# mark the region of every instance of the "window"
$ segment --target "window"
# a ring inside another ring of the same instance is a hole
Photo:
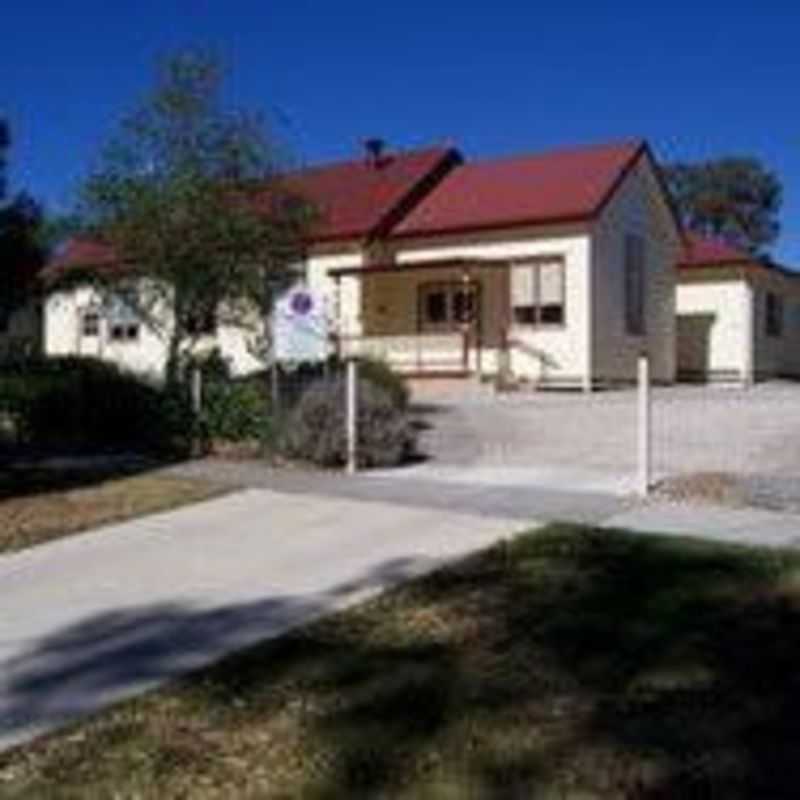
[[[514,323],[518,325],[563,325],[565,321],[565,266],[562,259],[514,264],[511,269],[511,302]]]
[[[624,269],[625,277],[625,326],[627,335],[638,336],[644,335],[646,331],[645,320],[645,242],[641,236],[633,235],[627,235],[625,239]]]
[[[768,337],[778,338],[783,335],[783,321],[784,316],[783,301],[781,297],[773,292],[766,292],[766,299],[765,332]]]
[[[81,319],[81,333],[83,337],[96,337],[99,335],[100,321],[100,316],[97,310],[88,310],[83,312]]]
[[[431,283],[420,286],[420,294],[421,328],[426,329],[452,330],[479,320],[479,287],[476,283],[454,282],[447,283]]]
[[[426,322],[435,324],[448,322],[448,314],[447,291],[443,290],[429,291],[425,294],[425,312],[424,317]]]
[[[126,288],[117,292],[108,299],[108,314],[109,338],[116,342],[125,342],[134,341],[139,338],[140,321],[137,311],[139,301],[136,289]]]

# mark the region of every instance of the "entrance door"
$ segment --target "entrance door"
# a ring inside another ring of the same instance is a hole
[[[480,364],[481,291],[477,281],[455,281],[423,283],[418,288],[418,323],[420,355],[418,359],[420,363],[437,364],[448,371],[469,372],[473,354],[475,366]]]
[[[473,281],[452,281],[448,282],[434,282],[421,284],[419,288],[419,332],[424,333],[446,333],[461,332],[466,329],[478,331],[480,327],[481,309],[480,284]]]

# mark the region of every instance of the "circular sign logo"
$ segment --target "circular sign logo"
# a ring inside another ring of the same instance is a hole
[[[292,312],[300,316],[304,316],[310,313],[313,307],[313,299],[309,293],[302,291],[298,291],[292,294],[290,302],[290,307]]]

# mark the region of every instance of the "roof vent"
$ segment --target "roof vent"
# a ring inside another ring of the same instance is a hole
[[[364,140],[363,144],[365,152],[366,163],[372,167],[378,169],[384,165],[386,161],[385,153],[386,149],[386,140],[379,138],[369,138]]]

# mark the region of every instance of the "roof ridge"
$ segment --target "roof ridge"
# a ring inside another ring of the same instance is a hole
[[[632,154],[647,145],[647,140],[643,138],[631,138],[581,145],[573,145],[550,148],[544,150],[528,151],[505,155],[481,157],[465,163],[464,166],[479,166],[539,158],[545,159],[560,155],[585,154],[598,151],[629,148]]]
[[[354,157],[340,160],[334,160],[315,163],[288,171],[286,176],[300,176],[347,166],[359,166],[365,163],[365,158]],[[407,149],[387,150],[385,156],[390,159],[416,156],[431,155],[437,153],[445,154],[450,151],[458,150],[455,146],[446,144]]]

